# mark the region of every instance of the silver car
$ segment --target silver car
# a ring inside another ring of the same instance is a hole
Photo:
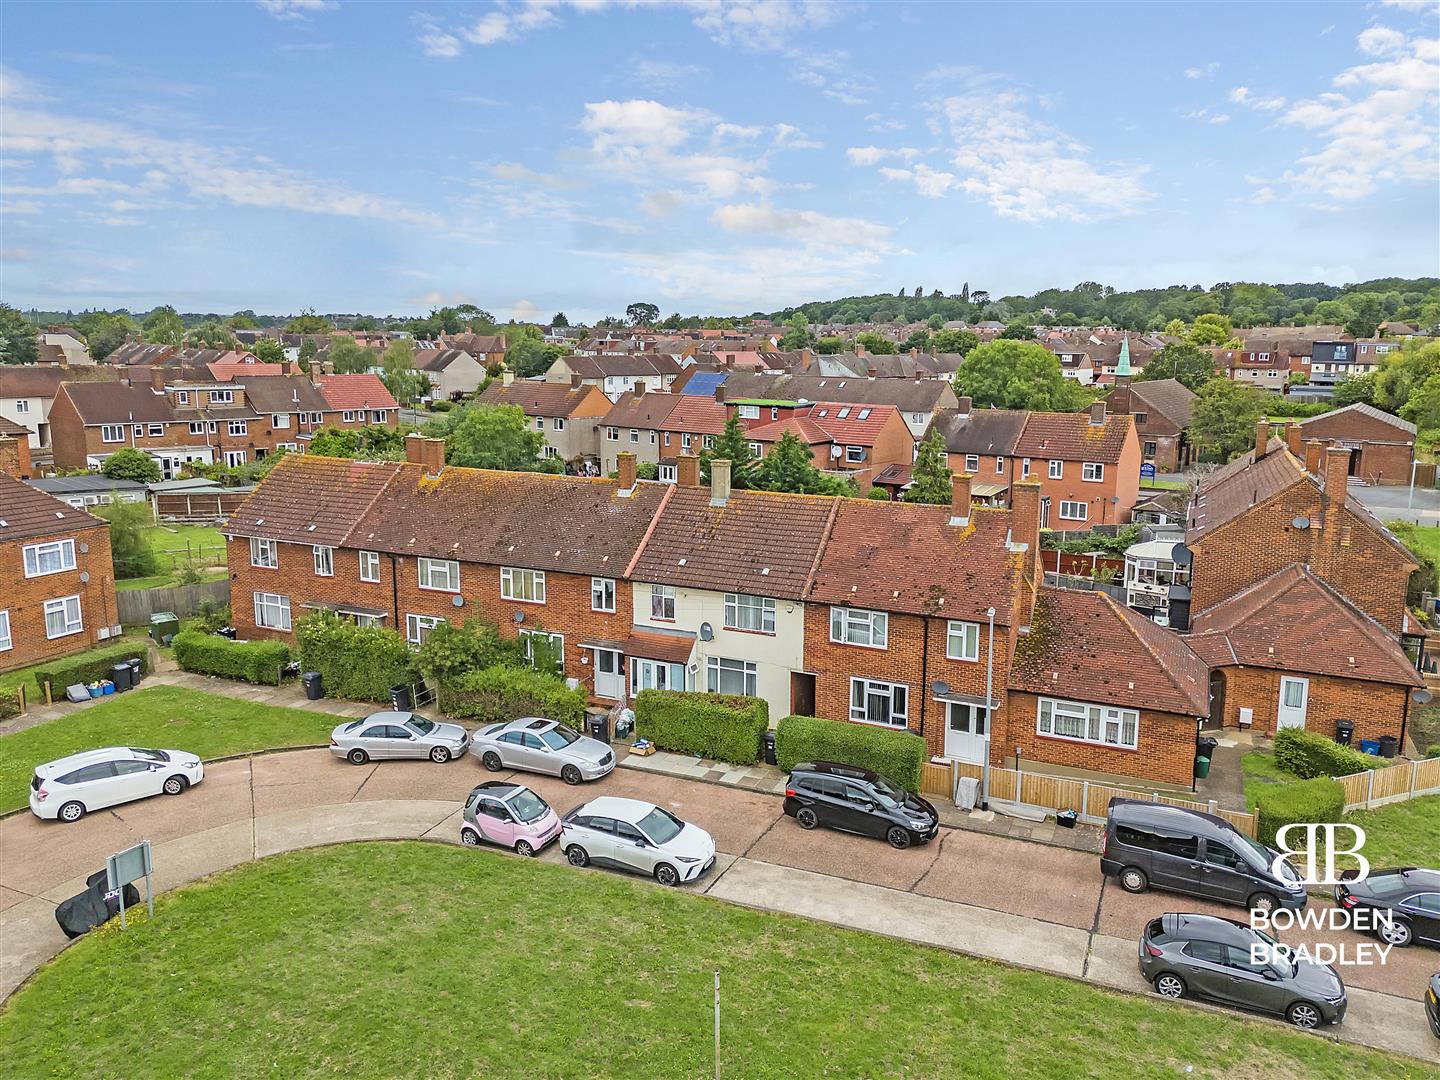
[[[343,723],[332,731],[330,750],[333,756],[343,758],[356,765],[362,765],[372,760],[411,758],[427,758],[438,763],[444,763],[464,754],[469,744],[469,733],[459,725],[436,722],[413,712],[380,711],[359,720]]]
[[[542,718],[525,717],[510,722],[490,725],[476,732],[470,751],[490,771],[516,769],[558,776],[571,785],[603,777],[615,768],[615,757],[608,744],[580,734],[560,722]]]

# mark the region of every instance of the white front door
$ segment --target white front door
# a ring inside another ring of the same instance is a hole
[[[596,696],[616,700],[624,696],[624,685],[623,664],[620,652],[616,650],[595,648],[595,671],[594,688]]]
[[[1277,728],[1294,727],[1304,728],[1308,703],[1308,679],[1282,676],[1280,682],[1280,687],[1277,717]]]
[[[949,701],[946,705],[945,756],[962,761],[981,763],[985,760],[987,725],[988,718],[984,709],[980,706]]]

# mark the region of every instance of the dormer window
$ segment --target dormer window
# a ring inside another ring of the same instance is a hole
[[[211,404],[229,404],[233,403],[234,399],[233,391],[229,390],[211,390],[209,393],[209,400]]]

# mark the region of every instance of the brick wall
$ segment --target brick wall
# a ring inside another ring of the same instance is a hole
[[[1413,444],[1404,444],[1373,442],[1364,442],[1358,451],[1358,459],[1355,464],[1355,474],[1369,482],[1384,485],[1401,485],[1409,483],[1413,456]]]
[[[28,437],[18,437],[0,436],[0,473],[4,473],[18,479],[29,479],[32,475],[29,441]]]
[[[118,622],[108,525],[91,527],[0,544],[0,580],[6,584],[0,599],[0,607],[9,612],[12,648],[0,653],[0,671],[23,667],[88,649],[105,642],[98,632]],[[76,569],[29,579],[24,576],[23,548],[30,544],[68,538],[76,540]],[[44,601],[79,594],[83,631],[55,639],[47,639]],[[88,581],[81,581],[81,575],[88,575]]]
[[[1350,719],[1355,725],[1354,741],[1391,735],[1399,739],[1404,718],[1407,689],[1403,687],[1329,676],[1310,675],[1305,728],[1333,738],[1337,719]],[[1239,708],[1247,707],[1253,710],[1252,731],[1269,736],[1275,733],[1282,672],[1254,667],[1230,667],[1222,669],[1225,679],[1224,727],[1239,727]]]

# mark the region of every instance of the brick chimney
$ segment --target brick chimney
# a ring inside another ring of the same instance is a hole
[[[633,452],[623,451],[617,455],[618,467],[618,489],[623,492],[632,491],[637,485],[637,458]]]
[[[968,525],[971,513],[971,495],[972,475],[968,473],[961,473],[952,475],[951,487],[952,491],[950,524],[961,526]]]
[[[677,457],[677,486],[697,489],[700,485],[699,458],[692,454],[682,454]]]
[[[711,459],[711,507],[723,507],[727,504],[731,491],[731,461],[727,459]]]
[[[1035,479],[1017,481],[1012,485],[1010,495],[1011,516],[1010,537],[1010,551],[1023,553],[1023,576],[1037,588],[1041,582],[1042,567],[1039,551],[1041,483]]]
[[[577,389],[583,386],[583,376],[577,373],[572,373],[570,377],[570,385],[572,389]]]
[[[634,386],[633,392],[636,399],[643,397],[647,393],[648,385],[643,381],[639,381]]]
[[[1351,458],[1351,449],[1341,446],[1332,445],[1325,448],[1323,461],[1324,479],[1324,504],[1325,508],[1324,535],[1327,543],[1334,546],[1339,544],[1341,513],[1348,490],[1348,477]]]
[[[958,398],[957,413],[961,416],[967,416],[971,413],[973,404],[971,396],[962,396]]]
[[[1255,424],[1254,459],[1258,462],[1266,456],[1270,435],[1270,426],[1267,418],[1261,417]]]
[[[714,393],[714,399],[717,403],[724,404],[726,400],[726,389],[723,383],[716,386]]]
[[[920,353],[919,347],[912,347],[909,349],[909,353],[913,359],[913,357],[918,357]]]
[[[867,368],[867,377],[872,380],[876,378],[878,374],[878,370],[876,366],[870,364]]]
[[[511,370],[507,369],[501,372],[501,381],[503,386],[509,386],[513,384],[514,380],[514,374]]]
[[[1089,424],[1092,426],[1103,426],[1106,418],[1106,405],[1104,400],[1099,400],[1091,403],[1089,410]]]
[[[1324,444],[1318,440],[1309,440],[1305,445],[1304,459],[1306,471],[1318,477],[1320,473],[1321,465],[1324,453]]]
[[[166,371],[159,365],[155,365],[150,368],[151,388],[158,392],[163,392],[165,388]]]
[[[410,463],[422,466],[427,476],[438,476],[444,467],[445,445],[443,439],[426,437],[416,433],[410,433],[405,440],[406,461]]]
[[[853,345],[854,351],[857,356],[865,356],[865,351],[864,346],[857,342]]]
[[[1287,425],[1285,433],[1287,448],[1291,454],[1300,460],[1304,461],[1304,451],[1302,431],[1301,426],[1297,423],[1291,423]]]

